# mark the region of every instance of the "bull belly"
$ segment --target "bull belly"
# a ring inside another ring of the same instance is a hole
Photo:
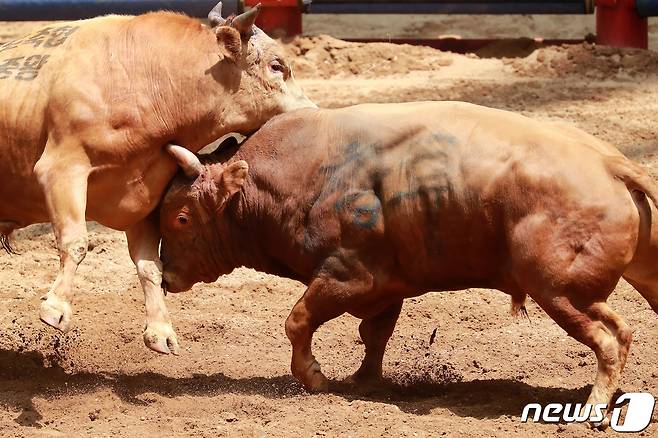
[[[489,239],[491,246],[483,245],[481,241],[474,242],[467,237],[455,238],[432,236],[427,236],[423,239],[408,243],[396,251],[397,264],[403,276],[414,287],[422,291],[451,291],[472,288],[493,288],[503,290],[509,273],[505,271],[509,265],[509,255],[495,243],[495,239]]]

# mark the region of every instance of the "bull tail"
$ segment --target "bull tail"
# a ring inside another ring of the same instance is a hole
[[[15,255],[19,255],[19,253],[13,248],[9,234],[0,234],[0,244],[5,251],[9,254]]]
[[[606,164],[611,174],[616,178],[623,181],[629,191],[634,191],[641,192],[653,202],[654,206],[658,207],[658,187],[651,177],[646,173],[642,167],[636,164],[625,157],[622,156],[606,157]]]
[[[516,292],[511,294],[512,297],[510,313],[513,317],[517,317],[521,315],[525,316],[530,323],[530,318],[525,305],[526,298],[526,294],[522,292]]]
[[[634,257],[622,276],[648,301],[654,311],[658,314],[658,270],[656,270],[656,256],[658,252],[658,242],[657,235],[653,229],[657,221],[647,203],[638,204],[641,224],[638,247],[642,247],[641,251],[636,250]],[[609,167],[615,176],[624,182],[629,191],[643,193],[658,209],[658,186],[640,166],[622,157],[610,160]]]

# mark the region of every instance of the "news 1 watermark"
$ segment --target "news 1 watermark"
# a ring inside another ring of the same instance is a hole
[[[521,417],[521,423],[530,421],[537,422],[542,421],[546,423],[579,423],[590,422],[595,424],[604,422],[605,417],[604,413],[608,407],[608,404],[551,403],[544,406],[537,403],[530,403],[524,407]],[[610,427],[616,432],[641,432],[650,424],[656,400],[652,394],[641,392],[626,393],[618,397],[611,409]],[[622,418],[622,408],[627,405],[626,415]]]

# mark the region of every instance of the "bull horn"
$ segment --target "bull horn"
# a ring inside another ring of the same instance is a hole
[[[242,34],[248,34],[252,31],[257,17],[260,11],[261,5],[259,2],[257,5],[252,8],[248,11],[241,14],[237,16],[231,21],[231,25]]]
[[[191,179],[196,179],[201,174],[203,167],[198,157],[193,153],[183,147],[171,144],[166,145],[167,152],[172,156],[177,163],[182,169],[186,176]]]
[[[221,1],[209,12],[208,17],[210,23],[213,28],[224,24],[226,20],[222,17],[221,13],[222,9],[222,3]]]

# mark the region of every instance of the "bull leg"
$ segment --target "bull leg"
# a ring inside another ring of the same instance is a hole
[[[622,371],[626,362],[632,338],[632,331],[619,315],[615,312],[604,302],[596,302],[583,306],[575,306],[570,300],[563,296],[550,298],[532,295],[535,300],[568,334],[580,342],[588,346],[595,352],[598,362],[598,368],[595,381],[588,399],[587,403],[591,404],[610,403],[612,397],[618,386]]]
[[[328,381],[321,371],[319,363],[315,359],[311,351],[312,337],[316,329],[326,322],[341,315],[360,302],[369,295],[373,288],[373,276],[358,258],[352,253],[345,251],[336,254],[328,258],[318,270],[318,276],[312,280],[304,294],[295,305],[286,321],[285,326],[286,333],[292,345],[291,371],[294,376],[303,383],[308,391],[328,391]]]
[[[311,283],[301,299],[296,303],[286,321],[285,326],[286,333],[292,345],[292,352],[291,369],[292,373],[309,391],[324,392],[328,390],[329,382],[320,370],[320,366],[313,355],[311,349],[312,337],[315,330],[325,322],[346,312],[336,295],[336,289],[332,287],[330,281],[322,279],[315,279]]]
[[[393,332],[402,307],[402,300],[399,300],[386,308],[384,311],[370,318],[364,319],[359,326],[359,332],[365,347],[365,356],[360,367],[348,380],[355,383],[366,383],[375,381],[379,381],[382,377],[382,365],[384,353],[387,343]]]
[[[157,215],[152,215],[130,228],[126,232],[130,255],[137,269],[139,279],[144,292],[146,312],[146,323],[143,338],[146,346],[155,351],[165,354],[172,353],[178,356],[179,348],[176,336],[172,326],[164,300],[164,292],[162,286],[162,263],[159,257],[158,248],[161,237],[157,223]]]
[[[87,191],[87,181],[90,169],[88,161],[83,157],[60,155],[54,157],[48,154],[50,144],[48,144],[43,156],[36,164],[34,169],[44,193],[49,214],[52,222],[60,259],[60,268],[54,284],[44,297],[41,305],[40,316],[42,321],[64,332],[70,329],[72,311],[71,304],[73,297],[73,281],[78,266],[86,256],[87,248],[87,232],[85,218]]]
[[[311,352],[312,335],[319,326],[332,318],[320,318],[318,315],[322,315],[315,290],[318,286],[311,285],[300,300],[294,306],[285,323],[286,334],[292,344],[291,372],[309,391],[324,392],[328,390],[328,381],[321,371],[320,366]]]

